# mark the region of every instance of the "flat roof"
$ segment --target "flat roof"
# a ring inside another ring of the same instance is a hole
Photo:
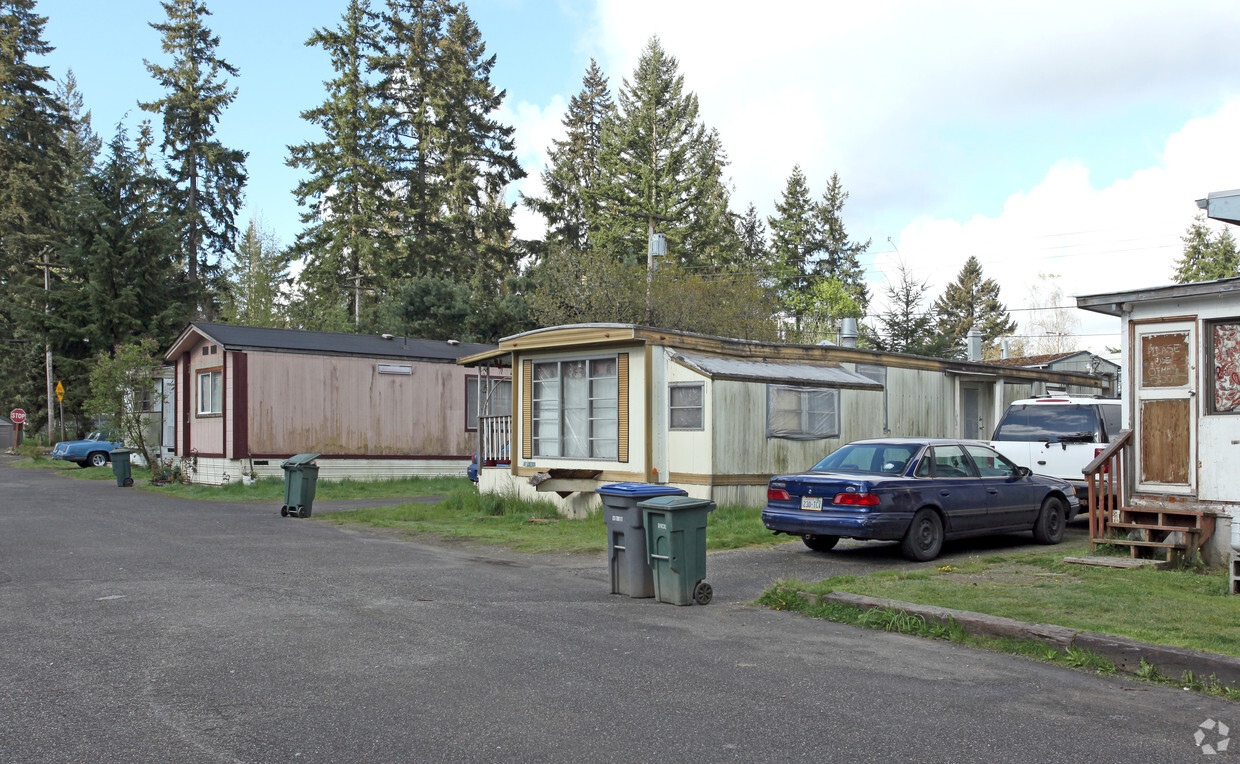
[[[1177,284],[1117,292],[1078,296],[1076,298],[1078,308],[1107,315],[1120,316],[1124,315],[1124,305],[1136,303],[1198,297],[1232,295],[1240,293],[1240,276],[1211,281],[1183,284]]]
[[[175,360],[197,341],[191,338],[196,334],[221,345],[228,350],[263,350],[277,352],[291,352],[416,360],[455,363],[458,358],[494,348],[489,345],[399,337],[386,338],[377,335],[336,333],[260,327],[207,322],[191,322],[164,356],[168,361]]]

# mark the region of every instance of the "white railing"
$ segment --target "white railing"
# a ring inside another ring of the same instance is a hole
[[[479,426],[481,441],[480,464],[484,466],[492,466],[498,463],[506,463],[510,460],[511,437],[511,416],[487,416],[479,418]]]

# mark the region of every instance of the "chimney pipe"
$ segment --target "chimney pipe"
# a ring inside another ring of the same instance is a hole
[[[982,337],[981,333],[975,325],[968,332],[967,339],[968,361],[982,361]]]
[[[1009,339],[1005,338],[1001,342],[1001,359],[1007,360],[1006,359],[1010,358],[1010,352]]]
[[[858,327],[856,318],[843,318],[840,333],[840,345],[846,347],[857,347]]]

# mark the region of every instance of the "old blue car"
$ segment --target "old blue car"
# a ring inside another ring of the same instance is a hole
[[[1038,543],[1057,544],[1063,539],[1066,524],[1081,506],[1072,486],[1061,479],[1033,474],[980,442],[946,439],[887,439],[857,441],[841,447],[805,473],[775,476],[770,480],[762,520],[767,530],[799,536],[811,550],[824,552],[834,548],[840,538],[899,541],[905,557],[923,562],[939,556],[944,540],[1002,532],[1031,531]]]
[[[80,467],[103,467],[109,463],[112,450],[121,446],[121,441],[112,434],[100,431],[95,431],[87,435],[86,439],[73,441],[62,441],[53,448],[50,456],[54,459],[76,462]]]

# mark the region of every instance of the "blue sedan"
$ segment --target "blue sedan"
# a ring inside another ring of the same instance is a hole
[[[812,551],[830,551],[841,538],[900,541],[903,554],[916,562],[937,558],[945,540],[1002,532],[1031,531],[1038,543],[1057,544],[1063,539],[1066,524],[1081,506],[1072,486],[1061,479],[1033,474],[982,443],[945,439],[887,439],[859,441],[843,446],[803,474],[775,476],[770,480],[762,519],[767,530],[799,536]]]

